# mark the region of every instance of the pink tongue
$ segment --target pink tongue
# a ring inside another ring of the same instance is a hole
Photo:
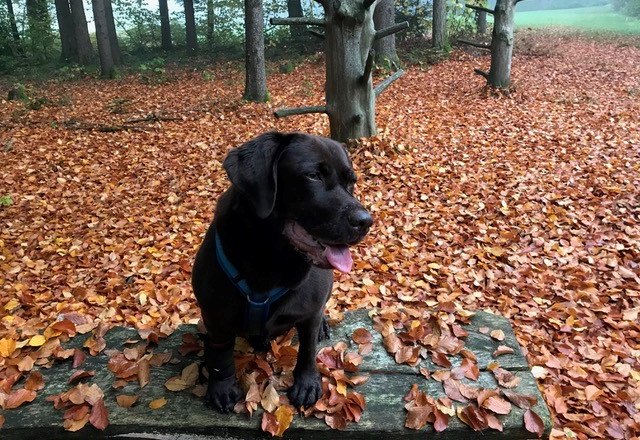
[[[325,252],[325,256],[328,262],[336,269],[344,273],[347,273],[351,271],[353,263],[353,260],[349,248],[346,246],[327,246]]]

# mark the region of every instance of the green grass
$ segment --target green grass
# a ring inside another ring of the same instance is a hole
[[[536,28],[557,27],[572,28],[584,31],[605,32],[632,35],[640,35],[640,19],[631,17],[614,12],[610,6],[597,6],[584,8],[520,12],[516,12],[515,18],[516,28]]]

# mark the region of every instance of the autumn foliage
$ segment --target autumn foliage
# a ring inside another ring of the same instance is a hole
[[[360,178],[356,191],[375,217],[374,229],[358,249],[354,273],[339,275],[327,311],[333,321],[346,309],[406,307],[423,311],[455,306],[455,310],[490,309],[510,319],[555,421],[554,437],[622,439],[640,435],[640,325],[640,50],[619,40],[605,43],[584,39],[567,39],[543,56],[517,54],[514,63],[514,88],[509,94],[489,92],[472,72],[487,60],[456,51],[448,61],[431,67],[414,66],[377,101],[378,136],[351,144],[351,153]],[[66,359],[81,369],[82,357],[104,350],[104,331],[114,324],[134,326],[148,342],[168,335],[180,324],[199,320],[190,285],[191,262],[211,218],[216,198],[229,185],[220,164],[228,150],[269,129],[328,133],[327,120],[315,114],[275,121],[272,107],[306,105],[322,101],[324,80],[319,59],[303,63],[290,74],[269,75],[270,104],[243,103],[241,71],[229,63],[212,67],[207,78],[191,70],[168,70],[169,82],[148,85],[135,76],[107,82],[95,79],[27,85],[31,93],[47,96],[50,104],[33,111],[14,101],[0,103],[0,196],[10,195],[13,203],[0,208],[0,395],[4,410],[33,402],[42,385],[35,370]],[[407,426],[415,428],[429,424],[440,431],[454,415],[474,429],[497,427],[495,414],[503,414],[513,405],[527,409],[533,404],[528,397],[508,393],[514,378],[499,366],[499,356],[510,347],[500,347],[491,370],[503,389],[478,391],[464,388],[459,379],[475,376],[473,357],[443,381],[448,397],[436,399],[413,387],[406,398]],[[371,342],[365,333],[353,335],[358,351],[338,344],[319,353],[325,394],[313,413],[335,429],[358,420],[367,403],[357,390],[359,365]],[[282,397],[296,347],[279,340],[270,352],[274,359],[240,355],[237,361],[251,392],[236,410],[251,412],[259,405],[267,409],[260,424],[274,435],[281,435],[295,412]],[[423,320],[423,316],[396,315],[392,333],[383,313],[375,325],[397,362],[413,365],[423,348],[443,370],[451,353],[464,354],[460,322]],[[67,429],[76,430],[88,423],[101,430],[109,422],[101,391],[91,387],[91,372],[78,370],[67,391],[51,397]],[[149,367],[169,360],[144,348],[124,347],[108,363],[115,380],[144,385]],[[199,390],[192,366],[166,387]],[[68,337],[93,332],[80,353],[61,345]],[[532,432],[540,431],[539,416],[527,410],[522,423]],[[116,402],[124,407],[136,404],[135,396],[121,395]],[[186,352],[198,351],[197,339],[183,342]],[[438,330],[431,344],[414,345]],[[149,405],[159,409],[167,402],[160,396]],[[125,102],[123,112],[113,112],[113,102]],[[452,394],[463,404],[452,412]]]

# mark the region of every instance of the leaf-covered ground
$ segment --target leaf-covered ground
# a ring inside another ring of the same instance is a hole
[[[355,144],[352,155],[360,177],[357,191],[377,220],[368,238],[358,248],[355,272],[339,276],[327,312],[336,319],[341,310],[403,304],[421,308],[452,300],[465,309],[489,309],[510,318],[556,421],[553,435],[586,438],[629,438],[640,435],[640,55],[640,48],[614,41],[605,43],[584,39],[540,39],[529,52],[545,56],[519,55],[514,60],[515,91],[508,95],[487,92],[472,68],[487,68],[488,58],[455,52],[450,60],[431,67],[413,67],[379,99],[377,110],[378,136]],[[208,71],[169,70],[169,80],[132,76],[108,82],[91,79],[29,86],[29,93],[49,99],[39,110],[26,110],[23,102],[0,103],[0,196],[9,195],[13,203],[0,207],[0,369],[13,363],[57,333],[47,326],[65,317],[79,326],[93,327],[98,319],[168,334],[178,324],[199,319],[189,280],[193,257],[211,218],[216,199],[228,184],[220,163],[229,149],[268,129],[297,130],[326,134],[329,126],[324,116],[312,115],[276,120],[270,115],[274,107],[321,104],[324,76],[321,58],[303,64],[290,74],[277,73],[277,66],[269,76],[270,104],[249,104],[241,101],[243,73],[232,65],[220,65]],[[117,130],[126,124],[135,130]]]

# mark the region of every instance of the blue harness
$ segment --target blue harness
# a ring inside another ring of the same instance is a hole
[[[223,271],[231,282],[247,301],[244,328],[247,336],[265,336],[264,333],[266,323],[269,317],[270,306],[288,292],[290,288],[282,287],[275,287],[265,292],[255,292],[249,286],[246,280],[229,260],[224,252],[219,234],[216,229],[215,234],[215,241],[217,261]]]

